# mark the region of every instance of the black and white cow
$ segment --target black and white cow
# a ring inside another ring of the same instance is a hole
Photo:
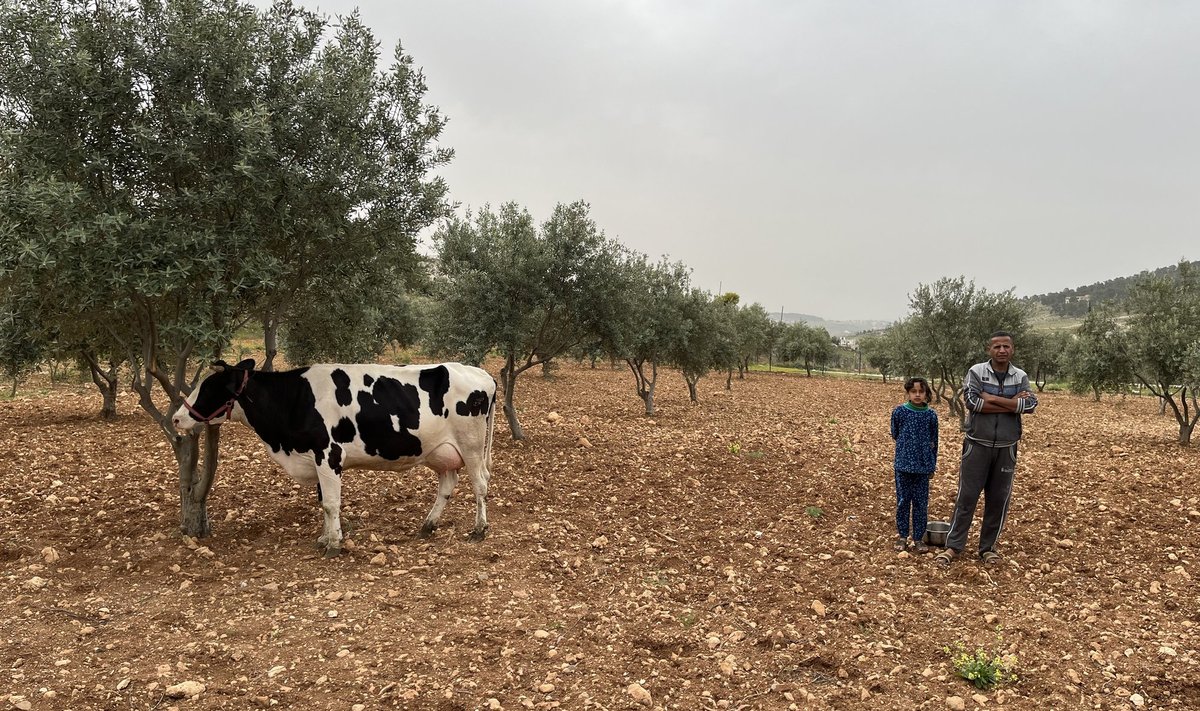
[[[465,467],[476,499],[476,522],[470,538],[480,541],[487,532],[486,502],[494,418],[496,382],[485,370],[457,363],[399,366],[377,365],[316,365],[284,372],[254,371],[255,361],[249,358],[232,367],[219,360],[172,417],[176,430],[192,431],[206,423],[217,425],[229,419],[248,424],[267,445],[273,458],[298,482],[316,485],[324,516],[324,530],[318,541],[330,556],[339,553],[343,537],[340,524],[341,472],[349,468],[403,470],[423,463],[439,475],[438,495],[418,534],[426,537],[434,530],[458,480],[459,470]]]

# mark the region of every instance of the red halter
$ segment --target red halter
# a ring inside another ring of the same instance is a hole
[[[244,391],[248,382],[250,370],[243,370],[244,375],[241,384],[231,399],[226,402],[218,409],[207,417],[203,416],[185,399],[182,403],[195,420],[201,423],[208,424],[213,420],[231,411],[238,397],[240,397]]]

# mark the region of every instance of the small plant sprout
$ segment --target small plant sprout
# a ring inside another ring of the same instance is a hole
[[[734,442],[729,445],[729,452],[734,455],[738,454],[741,450],[741,444],[737,442]]]
[[[1000,630],[998,627],[996,645],[990,649],[979,647],[969,651],[960,640],[942,650],[949,655],[956,673],[979,689],[988,690],[1016,682],[1018,678],[1016,671],[1018,661],[1015,654],[1004,654],[1002,647]]]
[[[815,506],[807,506],[804,511],[811,518],[815,520],[819,520],[823,517],[824,513],[823,509],[819,507]]]

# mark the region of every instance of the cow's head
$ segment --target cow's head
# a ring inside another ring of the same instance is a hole
[[[236,406],[237,399],[244,391],[256,362],[252,359],[246,359],[232,366],[218,360],[211,365],[212,372],[204,378],[173,415],[172,420],[175,429],[182,432],[190,432],[196,430],[203,424],[220,425],[228,419]]]

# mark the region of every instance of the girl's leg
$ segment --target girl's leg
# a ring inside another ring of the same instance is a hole
[[[913,507],[912,514],[913,520],[912,535],[914,542],[923,540],[927,527],[929,494],[930,490],[930,475],[915,475],[913,485]]]
[[[912,504],[910,487],[907,486],[906,475],[900,472],[895,472],[896,497],[897,501],[896,512],[896,524],[898,537],[903,539],[908,537],[910,529],[910,515]]]

